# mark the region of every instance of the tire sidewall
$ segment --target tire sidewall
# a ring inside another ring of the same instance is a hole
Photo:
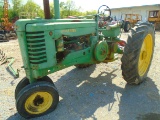
[[[30,84],[29,79],[26,77],[24,77],[17,85],[15,91],[15,100],[17,96],[22,89],[26,86]],[[50,83],[54,85],[53,81],[47,76],[45,76],[39,79],[37,79],[37,82],[40,82],[45,81]]]
[[[16,100],[17,96],[22,89],[29,84],[29,79],[26,77],[24,77],[17,85],[15,91],[15,98]]]

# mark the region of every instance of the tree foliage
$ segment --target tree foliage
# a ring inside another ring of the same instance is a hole
[[[14,17],[18,17],[21,10],[22,2],[22,0],[12,0],[13,7],[9,9],[9,17],[10,19],[14,19]]]
[[[95,10],[91,10],[93,11],[87,11],[86,10],[85,15],[94,15],[98,12]]]
[[[80,13],[81,7],[76,7],[75,2],[71,0],[67,0],[66,2],[62,2],[60,3],[61,13],[61,18],[65,18],[69,16],[76,16],[83,15],[83,14],[81,11]]]
[[[54,6],[52,2],[50,5],[50,18],[54,18]]]
[[[13,11],[16,12],[17,16],[21,10],[22,2],[22,0],[12,0],[13,7]]]
[[[24,13],[28,15],[28,16],[25,17],[31,18],[39,16],[37,17],[43,17],[43,11],[40,6],[36,4],[33,0],[28,0],[26,4],[22,6],[21,13],[23,12]]]
[[[32,0],[28,0],[24,5],[24,1],[22,0],[9,0],[7,1],[11,1],[10,6],[7,7],[9,7],[8,12],[10,22],[11,21],[15,18],[20,16],[22,12],[27,14],[31,14],[30,15],[31,18],[31,15],[36,14],[37,18],[38,17],[44,18],[44,15],[43,8],[42,8],[38,5]],[[75,2],[72,0],[68,0],[65,2],[60,2],[60,6],[61,18],[67,18],[69,16],[80,16],[91,15],[96,14],[96,10],[83,12],[82,13],[81,8],[80,6],[76,6]],[[3,16],[3,6],[4,0],[0,0],[0,18],[4,17]],[[54,7],[53,2],[51,5],[50,3],[51,18],[54,18]],[[27,16],[25,17],[23,18],[25,18],[29,17]]]

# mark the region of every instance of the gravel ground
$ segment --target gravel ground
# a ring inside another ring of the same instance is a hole
[[[159,67],[160,63],[160,32],[156,32],[156,39],[154,55],[149,73],[147,78],[145,82],[140,85],[136,86],[127,85],[123,79],[121,73],[121,68],[120,70],[121,63],[120,59],[114,62],[106,64],[102,63],[103,64],[93,65],[88,68],[84,69],[78,69],[73,66],[49,75],[55,83],[55,84],[58,89],[60,97],[60,101],[55,111],[47,115],[37,118],[31,120],[92,120],[149,120],[160,120],[160,81],[159,79],[160,75],[160,71]],[[20,70],[20,77],[16,79],[8,72],[7,68],[7,64],[0,66],[0,120],[26,120],[17,113],[15,106],[14,91],[16,86],[21,79],[25,76],[25,71],[21,68],[22,62],[18,44],[17,40],[13,40],[9,42],[0,43],[0,48],[6,53],[8,57],[15,57],[16,61],[14,62],[13,67]],[[126,39],[127,34],[123,33],[121,37],[122,39]]]

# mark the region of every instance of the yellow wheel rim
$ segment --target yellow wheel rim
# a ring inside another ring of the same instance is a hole
[[[52,95],[47,92],[37,92],[35,93],[30,96],[29,97],[26,101],[25,104],[25,109],[28,113],[33,114],[39,114],[43,113],[49,109],[51,107],[53,100]]]
[[[145,38],[142,45],[139,58],[138,65],[138,71],[140,76],[144,76],[144,75],[146,72],[150,64],[151,60],[151,58],[153,50],[153,39],[151,35],[152,34],[148,34]]]

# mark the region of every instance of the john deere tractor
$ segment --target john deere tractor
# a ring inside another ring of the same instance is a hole
[[[41,116],[45,114],[49,113],[55,110],[59,101],[59,94],[57,89],[53,82],[47,75],[66,68],[74,65],[79,68],[87,67],[92,64],[106,63],[116,61],[115,54],[123,54],[121,61],[122,61],[122,74],[125,81],[129,84],[138,84],[144,81],[147,75],[151,62],[153,54],[154,45],[155,37],[154,32],[154,28],[152,24],[146,23],[142,23],[136,26],[132,29],[130,34],[126,42],[119,38],[121,22],[119,22],[112,24],[111,19],[111,12],[110,8],[106,5],[100,6],[98,10],[96,15],[94,15],[94,19],[60,19],[59,0],[54,0],[54,4],[55,18],[50,20],[49,5],[49,0],[44,0],[44,7],[45,19],[38,18],[30,20],[28,19],[24,20],[18,20],[16,23],[16,29],[25,71],[26,75],[17,85],[15,91],[16,107],[19,114],[25,118],[29,118]]]

